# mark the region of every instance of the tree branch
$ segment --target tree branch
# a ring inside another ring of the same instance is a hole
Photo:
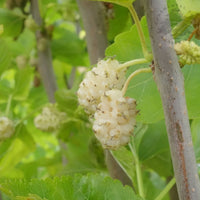
[[[93,64],[97,63],[98,59],[100,59],[104,58],[105,54],[104,53],[108,43],[107,39],[106,24],[105,19],[104,10],[103,6],[101,2],[93,2],[86,0],[77,0],[77,1],[82,18],[84,26],[86,32],[86,36],[87,46],[91,64]]]
[[[42,78],[43,83],[50,102],[54,104],[55,100],[54,94],[57,89],[57,86],[55,76],[53,70],[52,62],[52,58],[50,46],[48,38],[42,32],[38,30],[36,33],[37,44],[39,45],[39,41],[40,43],[42,38],[43,39],[46,41],[45,46],[43,50],[39,50],[38,48],[38,57],[39,59],[38,64],[39,72]],[[38,0],[31,0],[31,11],[33,18],[35,21],[39,26],[42,26],[43,22],[42,18],[41,18],[39,9]]]
[[[148,23],[152,46],[155,64],[155,78],[162,100],[166,124],[170,146],[175,176],[180,200],[195,200],[200,199],[200,186],[193,147],[191,137],[190,127],[188,117],[185,97],[183,77],[179,66],[176,54],[174,50],[174,46],[169,19],[166,2],[165,0],[144,0],[144,5]]]

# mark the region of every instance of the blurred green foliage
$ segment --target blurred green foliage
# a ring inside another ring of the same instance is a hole
[[[50,35],[54,71],[59,90],[55,94],[56,103],[60,111],[65,112],[67,117],[65,121],[57,132],[51,133],[46,133],[39,130],[34,126],[34,119],[41,111],[42,107],[49,103],[37,66],[37,52],[35,34],[24,26],[24,20],[28,17],[18,8],[9,11],[3,2],[0,2],[0,25],[4,26],[4,31],[0,38],[0,116],[7,116],[15,122],[16,128],[13,137],[0,142],[0,188],[11,199],[73,199],[137,199],[141,199],[134,194],[132,189],[127,187],[123,188],[120,183],[104,177],[109,174],[105,166],[104,153],[102,147],[94,137],[90,120],[78,103],[76,93],[78,86],[89,66],[89,61],[85,38],[85,32],[76,2],[72,0],[40,0],[39,4],[45,27],[52,28]],[[160,96],[153,78],[151,74],[143,74],[132,80],[125,95],[136,99],[139,112],[133,138],[138,156],[141,163],[145,185],[145,193],[149,200],[154,199],[165,186],[167,178],[173,175],[170,153]],[[106,56],[111,57],[115,56],[121,63],[143,57],[142,50],[137,30],[127,9],[115,4],[109,11],[107,18],[108,38],[110,45],[106,51]],[[192,134],[197,161],[200,162],[200,151],[199,147],[200,133],[200,84],[200,65],[185,66],[182,70],[185,81],[185,88],[189,117],[191,121]],[[187,0],[181,1],[169,0],[168,5],[172,28],[186,17],[190,17],[200,12],[199,0],[191,3]],[[112,153],[118,161],[131,179],[134,186],[138,186],[135,171],[135,164],[132,159],[132,155],[128,147],[124,147]],[[149,52],[151,48],[146,19],[144,16],[141,22]],[[191,32],[193,26],[188,26],[189,28],[177,38],[177,41],[186,40]],[[127,76],[131,74],[134,70],[143,67],[147,67],[152,63],[128,68]],[[121,1],[116,1],[121,5],[134,1],[130,0]],[[25,11],[29,10],[31,4],[27,4]],[[66,176],[61,178],[47,178],[57,176]],[[175,12],[180,8],[181,13]],[[170,199],[166,195],[165,200]],[[24,178],[19,180],[13,178]],[[197,43],[197,39],[192,39]],[[78,173],[82,175],[73,175]],[[9,198],[4,196],[5,200]]]

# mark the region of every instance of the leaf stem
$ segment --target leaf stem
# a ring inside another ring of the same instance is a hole
[[[159,200],[163,199],[163,198],[170,190],[174,185],[176,182],[176,180],[174,176],[169,183],[168,183],[164,189],[165,190],[161,190],[163,191],[157,196],[155,200]]]
[[[13,95],[11,95],[13,94],[9,95],[7,104],[5,112],[5,115],[8,117],[10,110],[12,99]]]
[[[144,190],[143,182],[142,173],[140,166],[140,162],[137,154],[135,148],[134,143],[132,143],[132,146],[129,142],[129,147],[131,151],[132,152],[136,167],[136,172],[137,180],[139,195],[143,198],[145,197]]]
[[[126,62],[122,64],[120,64],[120,66],[116,69],[120,71],[121,70],[130,66],[139,64],[148,63],[149,61],[148,60],[144,58],[139,58],[141,59],[136,59]]]
[[[186,18],[184,19],[180,22],[172,29],[172,33],[173,37],[174,38],[178,37],[182,32],[183,34],[183,30],[184,31],[188,28],[191,23],[191,19]]]
[[[140,39],[143,52],[145,58],[148,58],[148,53],[149,55],[146,44],[145,39],[144,33],[141,26],[140,21],[134,8],[132,4],[128,5],[127,7],[129,10],[135,22],[135,24],[137,28]]]
[[[139,69],[135,71],[129,76],[124,85],[122,89],[122,94],[125,95],[126,91],[131,80],[133,78],[137,75],[141,73],[150,73],[151,72],[151,68],[143,68]]]
[[[198,28],[194,29],[193,31],[188,38],[188,41],[190,41],[196,33],[198,29]]]

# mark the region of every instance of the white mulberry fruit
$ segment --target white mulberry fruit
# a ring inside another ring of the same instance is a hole
[[[66,115],[64,112],[60,112],[55,106],[46,106],[48,107],[44,107],[41,114],[37,116],[34,120],[35,127],[43,131],[48,132],[52,132],[58,130],[65,119]]]
[[[37,25],[35,21],[32,17],[33,16],[28,16],[25,21],[25,23],[24,21],[25,27],[34,32],[37,30],[38,30],[39,26]]]
[[[14,130],[15,130],[13,121],[6,117],[0,117],[0,140],[3,140],[9,138],[14,134]]]
[[[85,78],[81,83],[78,91],[77,92],[79,103],[81,105],[84,107],[86,112],[91,115],[95,113],[97,105],[100,103],[100,98],[104,93],[106,91],[113,89],[120,89],[123,87],[125,80],[125,70],[116,71],[120,64],[119,65],[119,61],[111,59],[105,60],[107,61],[101,60],[101,61],[97,63],[97,67],[94,67],[91,71],[87,72]]]
[[[181,41],[180,43],[176,43],[174,47],[177,54],[178,56],[179,54],[179,62],[183,65],[188,64],[190,64],[188,65],[197,63],[200,64],[200,47],[193,42],[187,41]]]
[[[101,98],[101,103],[98,105],[97,110],[94,116],[95,120],[93,125],[93,129],[97,138],[101,143],[104,148],[110,149],[114,150],[129,143],[131,134],[133,132],[135,123],[136,123],[135,118],[135,117],[137,113],[136,106],[136,102],[134,99],[130,98],[124,98],[121,90],[111,90],[106,92],[105,93]]]

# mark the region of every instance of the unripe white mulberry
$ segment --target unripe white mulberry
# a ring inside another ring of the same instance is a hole
[[[26,68],[27,64],[28,64],[28,60],[26,56],[22,55],[18,55],[20,56],[17,56],[15,61],[16,61],[17,66],[19,69],[23,69]]]
[[[120,89],[123,87],[125,80],[125,70],[116,71],[120,64],[119,65],[119,61],[111,59],[107,59],[109,60],[101,60],[101,61],[97,63],[97,67],[94,67],[91,71],[87,72],[85,78],[81,83],[79,89],[77,93],[79,102],[85,109],[88,114],[94,114],[95,111],[97,106],[100,102],[100,98],[104,93],[106,91],[113,89]]]
[[[48,132],[52,132],[58,130],[65,119],[66,115],[64,112],[59,112],[55,106],[46,106],[48,107],[44,107],[41,114],[37,116],[34,120],[35,127],[43,131]]]
[[[176,43],[174,47],[177,54],[178,56],[179,54],[179,61],[182,65],[189,64],[193,64],[197,63],[200,64],[200,47],[193,42],[187,41],[181,41],[180,43]]]
[[[38,41],[37,46],[38,50],[41,51],[45,51],[47,49],[48,45],[48,39],[44,38],[40,38]]]
[[[97,110],[94,116],[95,120],[93,125],[93,129],[97,138],[101,143],[103,147],[109,149],[113,149],[113,150],[118,148],[129,143],[131,134],[133,132],[135,123],[136,123],[135,118],[135,117],[137,113],[136,106],[136,102],[134,99],[130,98],[124,98],[121,90],[108,90],[101,98],[101,103],[98,105]]]
[[[14,130],[15,130],[13,121],[9,119],[6,117],[0,117],[0,140],[3,140],[10,137],[14,134]]]
[[[32,17],[33,16],[28,16],[24,23],[25,25],[25,27],[34,32],[37,30],[38,30],[39,26],[37,25],[35,21]]]

